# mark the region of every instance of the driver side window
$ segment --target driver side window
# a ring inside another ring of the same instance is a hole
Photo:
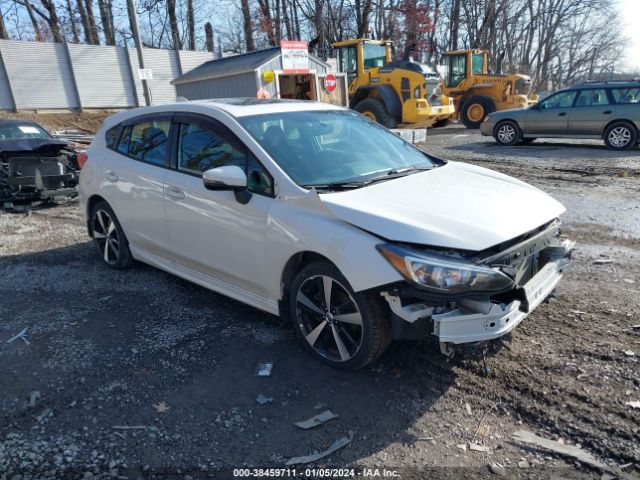
[[[233,165],[240,167],[247,175],[248,190],[254,193],[273,196],[273,180],[264,167],[259,163],[255,157],[236,141],[207,122],[192,121],[179,124],[178,157],[177,168],[181,171],[199,175],[205,171],[214,168]]]
[[[545,110],[557,108],[568,108],[572,106],[576,93],[575,91],[570,91],[566,92],[561,92],[551,96],[544,100],[540,104],[540,110]]]

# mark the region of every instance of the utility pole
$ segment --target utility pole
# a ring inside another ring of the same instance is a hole
[[[135,4],[135,0],[127,0],[128,9],[130,24],[136,48],[137,52],[139,67],[140,71],[144,69],[144,62],[141,39],[138,26],[137,13]],[[141,80],[143,88],[146,106],[151,106],[151,99],[149,87],[146,78]]]

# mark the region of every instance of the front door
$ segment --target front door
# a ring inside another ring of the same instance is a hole
[[[226,282],[266,297],[266,277],[275,273],[265,271],[266,234],[268,213],[273,201],[273,179],[241,141],[219,122],[207,117],[188,114],[181,114],[174,117],[174,126],[177,130],[177,143],[174,162],[176,168],[168,172],[165,178],[165,210],[169,238],[173,247],[172,258],[179,264],[206,275]],[[202,179],[202,173],[206,170],[227,165],[237,165],[247,172],[248,186],[251,197],[246,204],[237,199],[235,193],[230,191],[210,191],[205,188]]]
[[[524,131],[525,134],[547,136],[566,135],[568,131],[569,114],[576,95],[576,91],[567,91],[565,92],[559,92],[543,100],[535,107],[528,110],[526,114],[526,121]]]

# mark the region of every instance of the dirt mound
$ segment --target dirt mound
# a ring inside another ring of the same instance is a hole
[[[75,112],[39,113],[22,111],[17,113],[6,112],[1,114],[2,118],[23,119],[34,121],[51,131],[66,129],[75,129],[95,133],[106,117],[116,113],[116,110],[99,110],[100,111]]]

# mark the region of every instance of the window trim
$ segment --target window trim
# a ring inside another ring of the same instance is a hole
[[[180,145],[179,138],[180,125],[191,122],[199,122],[211,127],[215,131],[219,131],[225,141],[230,141],[226,138],[230,137],[232,143],[236,143],[245,154],[251,155],[267,174],[271,183],[272,193],[270,194],[263,192],[253,191],[247,188],[247,191],[254,195],[259,195],[270,198],[276,198],[276,187],[274,177],[257,156],[236,134],[219,120],[207,115],[189,112],[177,112],[173,115],[169,137],[171,140],[170,165],[170,169],[175,172],[195,177],[202,179],[202,172],[199,174],[180,169],[178,165],[179,149]],[[247,175],[247,169],[248,165],[245,165],[245,175]]]
[[[170,160],[172,148],[172,138],[171,133],[173,122],[174,112],[157,112],[159,113],[146,114],[131,118],[124,121],[117,125],[119,128],[118,140],[115,149],[107,148],[112,151],[129,159],[134,160],[140,163],[166,169],[170,169]],[[138,124],[148,122],[151,121],[169,121],[169,133],[167,136],[167,151],[165,155],[165,160],[163,165],[143,160],[142,160],[127,153],[126,154],[118,150],[125,129],[130,126],[132,127]]]

